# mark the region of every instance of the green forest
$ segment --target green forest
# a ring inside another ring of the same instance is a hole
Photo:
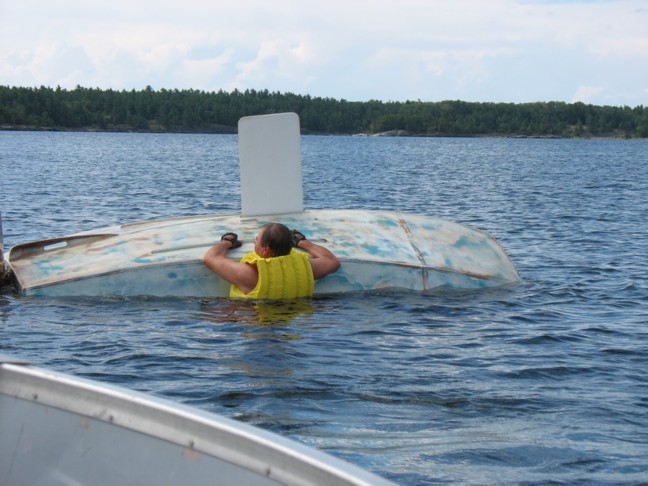
[[[581,103],[547,102],[523,103],[485,103],[457,101],[426,102],[422,101],[388,102],[374,100],[359,102],[259,90],[205,92],[198,90],[155,90],[148,86],[142,90],[121,91],[79,87],[71,90],[47,87],[35,88],[0,86],[0,130],[142,131],[147,132],[235,133],[238,120],[244,116],[295,111],[300,117],[302,134],[377,134],[407,136],[491,136],[514,137],[587,137],[648,138],[648,108],[641,106],[636,107],[598,106]]]

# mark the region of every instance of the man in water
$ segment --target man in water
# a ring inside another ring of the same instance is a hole
[[[255,240],[254,251],[247,254],[238,262],[226,258],[227,250],[240,247],[242,243],[234,233],[227,233],[221,238],[221,242],[210,249],[203,258],[203,263],[221,277],[232,284],[230,288],[230,297],[260,299],[274,299],[304,297],[313,295],[314,281],[337,271],[341,265],[339,259],[329,250],[306,239],[303,234],[295,230],[291,232],[284,224],[270,223],[262,227]],[[305,251],[297,251],[295,247]]]

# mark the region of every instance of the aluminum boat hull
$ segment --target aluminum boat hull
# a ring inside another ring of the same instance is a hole
[[[33,367],[26,363],[0,356],[0,484],[8,486],[33,484],[106,486],[143,484],[168,485],[242,484],[251,485],[330,485],[363,486],[392,484],[376,475],[316,450],[264,430],[226,418],[122,388]]]

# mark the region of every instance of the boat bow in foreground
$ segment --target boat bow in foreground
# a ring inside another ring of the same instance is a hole
[[[328,485],[364,486],[393,484],[373,474],[321,452],[277,435],[237,421],[125,389],[33,367],[27,363],[0,356],[0,484],[8,486],[34,484],[114,485],[118,484],[193,485],[217,484],[278,485]]]

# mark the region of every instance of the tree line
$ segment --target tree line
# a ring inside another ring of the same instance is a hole
[[[359,102],[259,90],[205,92],[198,90],[154,90],[149,86],[142,90],[119,91],[79,87],[72,90],[47,87],[36,88],[0,86],[0,129],[78,130],[235,133],[238,119],[244,116],[285,112],[297,112],[303,133],[340,134],[378,134],[428,136],[618,137],[625,138],[648,138],[648,107],[600,106],[581,103],[547,102],[525,103],[484,103],[457,101],[425,102],[420,101],[388,102],[374,100]]]

